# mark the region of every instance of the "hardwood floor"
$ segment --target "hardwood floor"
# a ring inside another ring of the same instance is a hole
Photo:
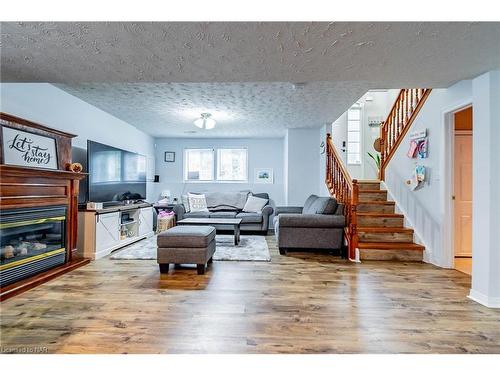
[[[273,262],[215,262],[205,275],[198,276],[195,269],[171,269],[168,275],[160,276],[156,262],[144,260],[129,261],[99,260],[2,303],[1,308],[1,350],[24,347],[46,347],[48,353],[500,353],[500,311],[486,308],[466,298],[470,285],[470,277],[457,271],[440,269],[427,264],[377,261],[354,264],[323,254],[291,253],[287,258],[279,255],[273,238],[268,236]]]

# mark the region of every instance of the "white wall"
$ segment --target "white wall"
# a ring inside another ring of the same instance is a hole
[[[500,128],[497,123],[500,116],[500,70],[484,74],[474,79],[461,81],[446,89],[434,89],[416,119],[410,132],[428,129],[429,143],[428,159],[418,160],[419,164],[426,166],[428,181],[422,188],[416,191],[409,190],[404,181],[411,175],[416,160],[405,157],[409,143],[408,133],[386,170],[386,184],[391,196],[405,215],[409,223],[414,229],[419,239],[426,247],[425,260],[443,267],[453,267],[453,251],[450,240],[452,233],[450,206],[451,192],[446,190],[450,179],[449,164],[450,150],[448,143],[446,115],[468,104],[473,104],[473,258],[471,298],[487,306],[500,308],[500,244],[498,240],[498,231],[500,227],[500,201],[498,197],[500,190],[500,160],[498,149],[500,142]]]
[[[326,134],[330,131],[331,125],[325,125],[319,129],[319,138],[318,143],[320,146],[323,142],[325,144],[325,148],[321,152],[319,158],[319,196],[329,196],[330,194],[327,187],[325,182],[326,178]]]
[[[320,194],[320,167],[320,129],[317,128],[313,129],[288,129],[285,139],[287,152],[285,159],[287,174],[287,201],[289,206],[302,206],[309,195],[314,194]]]
[[[88,139],[120,148],[146,155],[148,159],[148,177],[152,177],[152,172],[154,168],[154,143],[152,137],[123,121],[71,95],[48,83],[0,83],[0,90],[1,94],[0,111],[20,117],[57,129],[78,135],[72,141],[75,161],[81,154],[80,150],[85,150]],[[148,182],[147,200],[152,200],[152,184]]]
[[[412,127],[403,140],[386,169],[386,186],[411,226],[415,231],[419,239],[426,247],[425,260],[442,267],[452,267],[452,260],[444,249],[445,202],[444,193],[445,162],[444,157],[445,127],[445,120],[444,113],[460,107],[472,100],[472,83],[469,79],[458,83],[446,89],[434,89],[414,121]],[[406,156],[409,146],[409,137],[412,132],[428,129],[428,136],[429,144],[427,159],[411,159]],[[404,182],[410,177],[414,168],[417,163],[426,167],[426,177],[427,181],[421,189],[412,192]]]
[[[154,183],[154,198],[158,200],[162,189],[169,189],[175,197],[180,197],[183,193],[192,192],[223,191],[231,191],[250,190],[256,193],[261,192],[267,192],[275,205],[282,205],[286,203],[284,183],[284,146],[283,139],[277,138],[247,139],[221,139],[165,138],[155,139],[156,147],[156,174],[160,176],[160,183]],[[222,147],[248,148],[248,165],[249,179],[248,183],[223,183],[219,182],[203,183],[193,182],[185,183],[183,173],[184,148],[224,148]],[[255,183],[254,174],[255,168],[273,168],[274,176],[274,184]],[[164,151],[172,151],[176,153],[176,161],[172,163],[164,161]]]
[[[470,293],[471,298],[487,306],[500,308],[500,244],[499,240],[500,218],[500,158],[498,150],[500,143],[500,70],[484,74],[473,80],[472,86],[473,100],[473,236],[472,285]]]

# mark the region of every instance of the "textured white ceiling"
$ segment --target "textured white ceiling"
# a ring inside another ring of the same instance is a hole
[[[345,109],[366,92],[365,84],[353,83],[338,83],[312,82],[296,89],[289,83],[146,83],[139,84],[125,83],[111,83],[68,85],[57,84],[58,87],[86,101],[156,137],[170,136],[183,137],[282,137],[286,128],[318,127],[339,117]],[[209,130],[200,130],[192,123],[203,112],[209,112],[217,122],[215,129]]]
[[[5,82],[45,82],[60,83],[59,87],[155,136],[190,136],[186,132],[195,130],[192,121],[203,111],[212,112],[219,125],[211,132],[199,132],[191,136],[282,136],[287,127],[317,127],[334,120],[367,90],[375,88],[428,87],[448,87],[451,83],[500,67],[500,23],[409,23],[337,22],[325,23],[303,22],[238,23],[224,22],[191,22],[173,23],[163,22],[129,23],[123,22],[89,23],[3,22],[1,26],[1,79]],[[309,82],[304,88],[294,91],[289,82]]]
[[[217,22],[208,23],[190,22],[173,23],[163,22],[129,23],[125,22],[87,23],[5,22],[0,25],[2,46],[1,69],[2,81],[57,82],[283,82],[322,81],[379,81],[390,87],[444,87],[455,81],[500,67],[500,23],[449,23],[299,22],[247,22],[243,23]]]

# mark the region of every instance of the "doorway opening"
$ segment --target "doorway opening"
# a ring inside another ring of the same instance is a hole
[[[453,176],[452,181],[453,190],[452,194],[453,208],[453,234],[454,268],[469,275],[472,274],[472,171],[472,146],[473,122],[472,107],[470,106],[453,113],[453,153],[452,157],[453,165],[452,172]]]

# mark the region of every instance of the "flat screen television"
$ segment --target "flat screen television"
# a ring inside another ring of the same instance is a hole
[[[89,140],[87,143],[87,163],[89,175],[88,178],[88,201],[93,202],[119,202],[127,200],[138,200],[146,198],[146,160],[145,156]]]

